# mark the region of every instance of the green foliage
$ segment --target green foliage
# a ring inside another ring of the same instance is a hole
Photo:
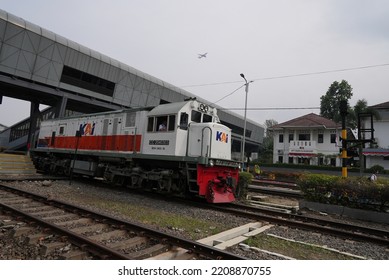
[[[324,117],[332,120],[338,123],[341,121],[341,117],[339,109],[340,101],[343,100],[349,100],[353,95],[352,91],[352,87],[349,85],[347,81],[343,80],[340,83],[336,81],[333,82],[327,91],[325,95],[321,96],[320,115]],[[348,104],[348,112],[352,111],[351,106],[350,108]]]
[[[273,159],[273,144],[274,138],[273,140],[274,131],[270,128],[278,124],[278,122],[272,119],[270,119],[265,121],[264,125],[266,129],[265,137],[263,139],[262,147],[259,152],[259,159],[261,162],[268,163],[272,163]]]
[[[329,204],[341,205],[354,208],[377,210],[384,211],[385,207],[388,207],[389,199],[389,180],[384,178],[380,178],[376,181],[372,182],[366,178],[360,177],[343,178],[338,176],[334,176],[318,174],[306,174],[300,178],[297,183],[303,193],[306,200]]]
[[[239,175],[239,179],[236,192],[236,197],[238,200],[245,199],[247,195],[248,185],[252,182],[253,176],[251,173],[247,172],[240,172]]]
[[[369,168],[369,172],[373,173],[377,173],[381,174],[385,173],[385,171],[384,167],[383,167],[379,165],[375,165]]]

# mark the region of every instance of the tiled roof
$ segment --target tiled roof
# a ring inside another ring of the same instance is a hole
[[[276,125],[270,128],[270,129],[291,128],[322,128],[327,129],[334,128],[341,128],[341,125],[336,123],[333,121],[313,113],[312,113],[305,115]]]

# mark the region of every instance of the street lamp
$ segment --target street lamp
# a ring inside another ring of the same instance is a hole
[[[243,137],[242,142],[242,154],[241,156],[242,166],[244,166],[245,148],[246,132],[246,124],[247,106],[247,99],[249,87],[249,83],[245,77],[243,73],[240,74],[240,75],[245,81],[245,102],[244,119]]]

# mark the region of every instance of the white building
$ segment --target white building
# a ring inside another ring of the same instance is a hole
[[[341,134],[341,126],[333,121],[312,113],[281,123],[268,129],[274,132],[273,153],[273,163],[305,164],[312,165],[324,165],[341,166],[341,160],[339,157],[339,149],[342,144],[338,144],[339,135]]]
[[[365,145],[367,148],[363,149],[363,155],[365,156],[365,160],[366,168],[369,168],[375,165],[379,165],[383,167],[387,170],[389,170],[389,101],[384,103],[379,104],[369,107],[375,110],[380,117],[379,119],[373,118],[373,122],[374,136],[375,141],[374,148],[368,147],[369,143]],[[369,128],[372,126],[369,124],[370,120],[365,120],[364,123],[365,128]],[[372,137],[369,133],[365,133],[363,138],[368,139]]]

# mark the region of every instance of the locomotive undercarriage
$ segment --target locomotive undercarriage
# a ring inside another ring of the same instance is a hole
[[[103,176],[105,180],[115,184],[125,186],[134,189],[140,189],[154,191],[164,193],[169,193],[183,195],[185,194],[185,187],[183,179],[183,173],[178,166],[174,167],[170,166],[170,169],[162,169],[155,166],[151,167],[140,162],[131,161],[122,166],[118,166],[110,164],[104,166],[104,172]]]
[[[46,173],[69,176],[73,168],[73,175],[83,175],[93,177],[101,178],[110,183],[127,187],[133,189],[139,189],[172,194],[181,196],[185,196],[191,193],[188,189],[188,174],[195,174],[187,172],[187,164],[180,162],[154,160],[154,161],[138,159],[126,159],[86,156],[78,155],[75,162],[72,155],[66,154],[33,154],[33,160],[36,168]],[[164,170],[159,166],[165,166]],[[190,180],[195,181],[196,177]],[[193,190],[194,186],[192,186],[192,194]]]
[[[98,178],[102,178],[109,183],[116,185],[124,186],[133,189],[137,189],[185,197],[193,197],[198,196],[206,198],[207,201],[213,203],[221,203],[235,201],[237,171],[228,167],[208,166],[187,159],[171,160],[173,159],[165,160],[157,158],[146,158],[139,155],[130,157],[116,156],[106,156],[86,154],[77,154],[76,158],[74,154],[66,153],[33,153],[32,156],[35,166],[46,173],[70,176],[68,177],[80,175]]]

